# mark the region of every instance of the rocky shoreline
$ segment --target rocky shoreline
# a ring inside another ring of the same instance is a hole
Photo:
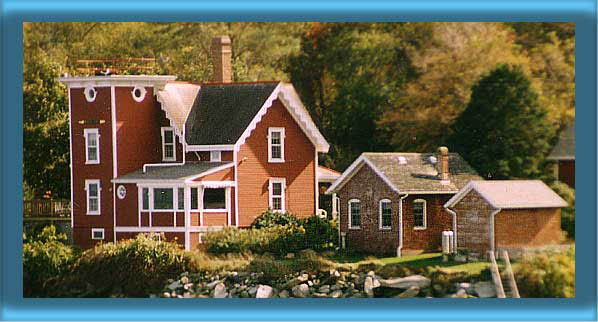
[[[429,278],[422,275],[411,275],[404,277],[398,277],[384,278],[376,275],[374,271],[362,272],[332,270],[313,273],[301,272],[293,275],[284,280],[264,283],[262,273],[234,272],[223,272],[216,274],[209,274],[199,273],[195,274],[183,273],[178,280],[169,280],[162,293],[150,297],[181,298],[371,298],[375,297],[388,298],[412,298],[416,297],[431,298],[435,297],[454,298],[480,298],[497,297],[493,282],[487,281],[466,282],[436,283]]]

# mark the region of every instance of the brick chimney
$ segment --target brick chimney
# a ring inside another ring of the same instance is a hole
[[[219,36],[212,39],[212,45],[211,49],[212,53],[213,75],[213,81],[215,82],[230,83],[232,79],[231,60],[232,56],[231,45],[231,39],[227,36]]]
[[[449,155],[448,148],[444,146],[442,146],[437,149],[437,164],[438,176],[442,183],[444,183],[448,184],[450,179],[449,178]]]

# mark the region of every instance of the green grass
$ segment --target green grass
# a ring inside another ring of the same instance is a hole
[[[482,262],[463,263],[451,261],[443,262],[441,253],[426,253],[412,256],[396,257],[377,257],[352,254],[337,254],[330,259],[338,263],[345,263],[364,264],[373,261],[377,261],[382,263],[385,265],[402,265],[415,268],[426,267],[437,267],[442,270],[449,273],[464,272],[470,274],[478,274],[483,270],[490,266],[488,262],[480,261]]]

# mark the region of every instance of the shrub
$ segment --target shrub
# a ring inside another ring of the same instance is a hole
[[[229,227],[217,232],[208,232],[202,236],[202,240],[208,252],[215,254],[220,254],[238,252],[250,252],[260,254],[268,252],[280,255],[299,250],[304,248],[305,230],[300,226],[277,226],[260,229],[240,229]]]
[[[316,250],[321,250],[332,249],[338,245],[338,236],[337,225],[335,221],[320,218],[320,217],[314,215],[300,221],[300,224],[304,227],[306,235],[306,240],[305,247]]]
[[[104,243],[85,251],[73,267],[69,274],[56,283],[56,289],[60,296],[93,297],[121,296],[138,297],[148,296],[150,293],[159,291],[163,286],[164,281],[170,278],[174,278],[186,271],[199,271],[198,262],[193,257],[191,252],[186,252],[175,242],[158,241],[143,234],[139,234],[136,238],[113,243]]]
[[[567,234],[568,238],[575,240],[575,189],[573,189],[566,184],[561,182],[557,182],[552,183],[551,188],[565,200],[569,204],[568,207],[562,209],[561,216],[561,227]]]
[[[282,226],[299,225],[299,221],[296,216],[289,212],[275,212],[269,209],[256,218],[250,227],[258,229],[278,226]]]
[[[526,259],[517,266],[515,270],[515,276],[519,291],[522,297],[549,297],[568,298],[575,297],[575,248],[569,250],[561,253],[547,253],[539,255]]]
[[[39,234],[34,237],[28,237],[24,234],[23,255],[23,293],[24,297],[43,297],[48,296],[52,288],[48,286],[52,281],[68,271],[70,266],[75,259],[77,254],[72,248],[64,244],[67,239],[66,234],[56,234],[56,228],[52,225],[44,228]]]

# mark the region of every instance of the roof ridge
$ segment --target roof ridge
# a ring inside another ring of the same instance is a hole
[[[203,82],[197,83],[200,85],[244,85],[261,84],[265,84],[282,83],[282,81],[277,80],[274,80],[270,81],[253,81],[233,82]]]

